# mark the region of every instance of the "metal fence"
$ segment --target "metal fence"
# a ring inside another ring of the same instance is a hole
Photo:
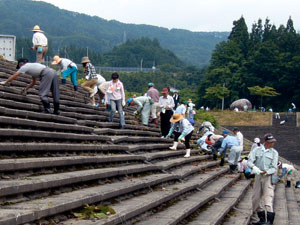
[[[157,68],[147,68],[131,67],[103,67],[95,66],[96,69],[101,71],[112,72],[157,72],[161,70]]]

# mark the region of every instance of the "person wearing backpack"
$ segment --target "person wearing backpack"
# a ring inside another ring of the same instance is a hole
[[[178,143],[180,140],[184,140],[184,142],[186,149],[186,153],[184,157],[186,158],[190,157],[190,151],[191,151],[189,143],[193,133],[194,129],[193,125],[182,115],[180,114],[174,114],[170,121],[173,125],[170,130],[167,136],[168,137],[170,137],[173,132],[174,134],[174,142],[172,147],[169,148],[172,150],[177,150]]]

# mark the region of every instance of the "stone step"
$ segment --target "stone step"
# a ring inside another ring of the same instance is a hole
[[[163,139],[159,137],[155,137],[141,136],[106,136],[111,143],[115,144],[127,142],[125,143],[137,143],[141,142],[146,143],[172,143],[172,140],[168,139]]]
[[[49,131],[57,130],[58,131],[62,131],[70,133],[70,132],[81,133],[86,133],[90,134],[93,133],[94,129],[90,127],[82,126],[78,125],[64,124],[60,123],[48,122],[37,121],[28,119],[16,118],[4,116],[0,116],[0,126],[9,126],[10,128],[14,127],[15,128],[21,128],[19,127],[26,128],[30,128]]]
[[[106,153],[111,152],[126,152],[126,151],[130,152],[154,150],[159,150],[168,149],[169,144],[150,144],[128,145],[118,145],[108,144],[110,145],[102,144],[77,144],[55,143],[35,143],[31,142],[23,143],[14,143],[8,142],[6,143],[0,142],[0,152],[10,154],[13,152],[25,153],[32,152],[38,152],[42,153],[55,152],[53,153],[60,152],[62,153],[67,152],[77,153],[92,152],[102,152]]]
[[[280,225],[289,224],[288,212],[286,196],[285,189],[285,185],[282,183],[278,183],[276,186],[274,200],[274,210],[276,217],[275,215],[274,225]]]
[[[102,219],[94,222],[92,221],[83,221],[87,225],[98,225],[102,224],[109,225],[121,224],[130,219],[152,209],[169,201],[179,197],[189,192],[194,191],[198,188],[200,188],[218,176],[223,174],[228,170],[222,169],[217,169],[212,171],[205,174],[200,174],[185,182],[168,186],[165,186],[159,190],[151,192],[147,194],[132,198],[110,206],[116,211],[116,214],[110,216],[106,219]],[[155,220],[148,223],[148,218],[142,219],[148,224],[170,224],[165,221],[160,222]],[[67,225],[73,224],[78,225],[84,223],[80,220],[76,221],[72,220],[73,221],[67,221],[62,224]],[[178,213],[169,214],[168,218],[176,216],[183,208],[177,208]],[[153,216],[159,215],[158,217],[161,218],[160,213],[158,213]]]
[[[92,131],[96,134],[101,135],[103,134],[108,135],[129,135],[138,136],[136,135],[143,136],[148,136],[159,137],[160,135],[159,133],[151,131],[145,131],[141,130],[139,131],[135,130],[121,129],[101,128],[97,128]]]
[[[103,155],[81,156],[57,157],[30,158],[10,159],[4,159],[0,160],[0,173],[7,172],[14,172],[28,170],[40,169],[47,168],[64,167],[80,165],[80,166],[98,164],[103,164],[127,162],[132,161],[142,161],[146,160],[146,157],[141,155],[125,155],[120,154],[118,155]]]
[[[228,218],[225,219],[225,221],[223,221],[222,225],[247,225],[250,223],[250,219],[252,215],[252,199],[253,189],[250,187],[236,207],[229,213],[227,215]]]
[[[222,193],[220,198],[217,200],[211,205],[197,216],[192,222],[188,223],[189,224],[194,225],[198,224],[199,225],[205,225],[220,224],[229,211],[236,205],[246,192],[251,182],[250,180],[242,180],[240,181],[239,181],[223,193]],[[210,188],[205,190],[210,191]]]
[[[299,203],[298,203],[296,198],[295,193],[292,187],[290,188],[286,188],[286,192],[287,206],[288,211],[289,225],[300,225],[300,208]]]
[[[184,150],[179,150],[179,149],[175,151],[174,150],[170,150],[158,152],[146,153],[140,153],[144,156],[145,156],[148,161],[156,160],[160,159],[176,157],[185,155],[186,153],[186,151]],[[195,155],[196,154],[200,152],[197,150],[191,150],[191,154]],[[183,145],[179,145],[178,148],[183,148]]]
[[[205,187],[199,191],[189,196],[187,196],[180,201],[154,214],[148,218],[145,218],[140,222],[136,224],[142,225],[146,225],[155,224],[159,225],[172,224],[177,224],[181,222],[188,217],[194,212],[202,207],[212,200],[216,198],[220,195],[223,190],[229,186],[239,178],[239,175],[224,175],[220,178],[215,180],[210,183]],[[216,178],[215,175],[211,180]],[[219,170],[226,170],[223,168]],[[200,185],[199,188],[203,188]],[[186,222],[183,223],[186,224]]]
[[[92,187],[52,196],[41,199],[29,201],[8,206],[0,206],[0,225],[16,225],[28,223],[47,217],[72,210],[81,207],[85,204],[91,204],[113,198],[122,195],[130,193],[156,185],[170,181],[177,180],[178,176],[167,174],[157,174],[137,179],[129,179],[122,181],[109,184],[105,184],[99,187],[99,186]]]

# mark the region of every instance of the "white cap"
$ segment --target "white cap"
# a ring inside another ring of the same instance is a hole
[[[257,137],[255,138],[254,139],[255,144],[256,143],[260,143],[260,139]]]

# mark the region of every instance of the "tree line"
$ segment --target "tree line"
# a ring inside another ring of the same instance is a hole
[[[227,41],[224,41],[218,44],[213,52],[210,63],[207,69],[204,77],[201,81],[198,90],[198,104],[203,105],[209,105],[212,107],[220,106],[221,99],[225,96],[225,106],[229,106],[233,101],[242,98],[248,98],[257,108],[262,103],[264,107],[271,107],[276,110],[287,110],[292,102],[300,105],[300,36],[294,28],[292,18],[288,19],[286,26],[281,25],[277,28],[276,26],[271,24],[268,18],[264,22],[260,19],[252,25],[252,29],[250,33],[243,17],[233,22],[233,27]],[[262,101],[262,96],[266,96],[263,102]],[[260,91],[264,88],[265,92]]]

